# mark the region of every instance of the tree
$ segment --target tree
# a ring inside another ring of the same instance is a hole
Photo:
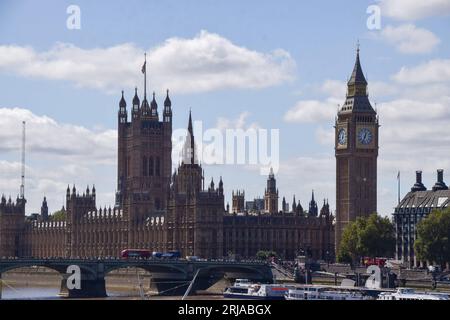
[[[277,256],[276,252],[272,251],[267,251],[259,250],[256,255],[257,259],[262,260],[267,260],[269,258],[273,257],[277,257]]]
[[[377,257],[383,256],[390,257],[393,255],[395,246],[395,239],[394,226],[387,217],[380,217],[375,213],[367,217],[359,217],[354,221],[349,223],[343,232],[337,259],[341,262],[349,262],[354,263],[360,260],[362,256]]]
[[[359,227],[357,221],[353,222],[350,222],[346,227],[343,232],[338,252],[337,260],[340,262],[345,262],[350,263],[358,259],[356,258],[361,255],[361,253],[358,248],[358,229]],[[363,220],[358,223],[363,223]]]
[[[65,221],[67,216],[66,211],[61,210],[54,212],[50,217],[52,221]]]
[[[437,263],[444,267],[446,262],[450,262],[450,208],[443,210],[436,210],[431,213],[425,218],[417,224],[417,239],[415,240],[414,247],[415,253],[418,259],[422,261],[428,261]]]

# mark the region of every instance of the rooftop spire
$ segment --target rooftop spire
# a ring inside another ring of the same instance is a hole
[[[120,99],[119,106],[121,110],[122,108],[122,112],[127,106],[127,104],[123,95],[123,89],[122,92],[122,98]]]
[[[356,59],[353,71],[350,78],[348,82],[348,85],[355,84],[363,84],[367,85],[367,82],[363,73],[360,61],[360,55],[359,57],[360,50],[360,46],[359,41],[358,39],[357,46],[357,50]]]
[[[192,121],[191,110],[190,108],[189,115],[188,126],[188,130],[189,134],[193,137],[193,128]]]
[[[274,171],[273,172],[273,167],[271,167],[269,173],[268,180],[276,179],[275,178]]]
[[[158,117],[157,106],[158,108],[157,103],[155,97],[155,93],[153,90],[153,98],[151,102],[151,117],[154,118],[158,118]]]
[[[166,98],[164,102],[164,106],[169,107],[171,106],[171,101],[169,97],[169,89],[167,89],[166,94]]]
[[[137,107],[138,110],[140,103],[140,102],[137,91],[137,87],[135,87],[135,94],[133,100],[133,107]]]
[[[189,113],[188,129],[188,133],[183,150],[183,162],[186,164],[194,164],[196,163],[195,144],[193,130],[192,120],[191,109]]]
[[[367,91],[368,84],[366,79],[362,70],[360,59],[360,51],[359,40],[358,42],[356,52],[356,58],[353,70],[350,79],[348,80],[347,87],[346,101],[340,108],[339,113],[362,112],[376,114],[368,98],[368,89]]]

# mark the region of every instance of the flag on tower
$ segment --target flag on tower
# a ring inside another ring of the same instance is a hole
[[[143,66],[142,67],[142,73],[145,74],[146,72],[146,61],[145,61]]]

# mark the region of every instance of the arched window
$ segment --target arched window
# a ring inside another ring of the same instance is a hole
[[[161,203],[159,198],[156,198],[155,201],[155,206],[156,210],[160,210],[161,208]]]
[[[155,174],[156,176],[160,176],[160,159],[158,156],[156,159],[156,169]]]
[[[149,175],[152,176],[154,175],[154,162],[153,157],[150,157],[149,162]]]
[[[143,176],[147,176],[148,174],[148,168],[147,157],[144,156],[143,159]]]

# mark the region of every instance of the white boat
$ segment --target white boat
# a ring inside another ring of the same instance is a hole
[[[252,282],[248,279],[236,279],[234,285],[232,286],[237,287],[239,287],[248,288],[251,284],[252,286]]]
[[[296,287],[289,290],[288,291],[285,297],[286,300],[371,300],[374,298],[362,291],[357,288],[343,288],[335,286],[306,285],[305,285],[300,287]]]
[[[287,293],[293,286],[289,286],[274,284],[251,284],[247,286],[235,285],[227,288],[224,292],[224,298],[239,299],[269,300],[284,300]]]
[[[379,294],[378,300],[449,300],[449,296],[447,294],[433,293],[421,292],[417,292],[413,289],[409,288],[398,288],[396,292],[384,292]]]

